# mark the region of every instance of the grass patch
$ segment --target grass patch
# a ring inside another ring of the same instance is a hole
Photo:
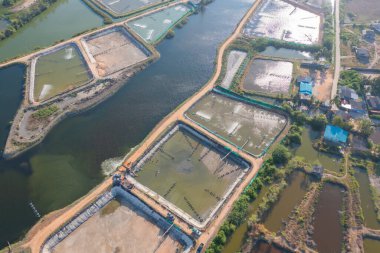
[[[34,113],[33,112],[33,117],[37,119],[45,119],[49,117],[55,113],[59,110],[59,107],[56,105],[50,105],[52,106],[45,107],[38,110]]]

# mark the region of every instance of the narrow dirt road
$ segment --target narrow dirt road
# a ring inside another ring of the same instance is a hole
[[[341,67],[341,63],[340,54],[341,56],[340,49],[340,7],[340,0],[336,0],[335,3],[335,65],[334,76],[333,85],[331,93],[331,99],[334,99],[337,93],[338,82],[339,80]]]
[[[245,15],[238,25],[233,33],[220,47],[218,51],[214,75],[200,91],[187,100],[184,104],[161,121],[144,141],[132,156],[125,161],[125,164],[132,162],[139,158],[160,134],[164,131],[174,122],[182,118],[183,113],[194,103],[214,87],[216,81],[221,73],[223,60],[223,54],[228,47],[239,35],[245,23],[260,4],[262,0],[257,0]],[[32,253],[38,253],[45,240],[54,232],[77,213],[90,203],[100,194],[113,184],[111,178],[109,178],[57,218],[46,226],[41,228],[29,241],[24,244],[24,247],[30,247]],[[257,172],[262,163],[262,159],[255,159],[251,156],[250,159],[255,167],[240,186],[234,193],[227,205],[208,229],[208,233],[204,234],[201,239],[204,243],[210,240],[216,232],[231,208],[234,201],[240,194],[244,188],[254,176]]]

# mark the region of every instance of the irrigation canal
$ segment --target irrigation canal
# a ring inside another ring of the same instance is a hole
[[[163,41],[157,48],[161,55],[159,60],[131,79],[116,95],[90,111],[68,119],[58,125],[39,146],[15,159],[8,161],[0,160],[0,199],[2,208],[0,210],[0,248],[6,245],[7,241],[13,242],[20,238],[37,220],[29,205],[31,201],[42,215],[65,206],[84,195],[104,178],[101,166],[102,162],[108,159],[122,156],[141,141],[161,119],[198,90],[212,75],[217,48],[232,32],[239,21],[255,0],[217,0],[208,6],[197,15],[190,16],[188,23],[181,29],[177,29],[174,39]],[[66,38],[78,33],[78,25],[69,25],[69,23],[52,24],[51,20],[66,15],[71,16],[71,3],[75,7],[78,1],[74,0],[62,1],[53,9],[23,28],[21,32],[0,44],[0,56],[10,57],[21,53],[10,50],[19,46],[26,52],[32,48],[45,46],[57,40]],[[22,66],[0,69],[0,75],[7,78],[0,80],[0,87],[6,91],[0,93],[0,101],[8,97],[20,100],[20,79],[24,76]],[[71,22],[88,25],[79,29],[83,30],[100,25],[101,19],[91,14],[81,15],[76,14]],[[19,102],[0,107],[1,139],[12,117],[2,119],[4,113],[15,113]],[[44,34],[53,34],[46,37],[51,41],[40,41]],[[33,36],[38,26],[43,30]],[[2,87],[7,85],[12,86],[11,90]],[[18,74],[10,74],[10,71],[18,71]],[[87,8],[80,3],[82,8]]]

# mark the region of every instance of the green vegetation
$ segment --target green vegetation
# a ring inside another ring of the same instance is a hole
[[[3,0],[2,5],[2,6],[7,7],[13,6],[20,1],[18,0]]]
[[[313,130],[317,131],[321,131],[325,129],[326,125],[329,122],[324,114],[320,114],[315,116],[310,120],[310,124],[313,129]]]
[[[276,164],[286,164],[289,160],[291,158],[291,154],[289,150],[283,145],[278,145],[275,150],[274,150],[272,154],[273,162]]]
[[[49,117],[59,110],[59,107],[56,105],[50,105],[50,106],[42,108],[33,113],[33,117],[37,119],[45,119]]]
[[[37,0],[37,3],[26,9],[18,12],[14,12],[7,8],[4,8],[4,10],[0,10],[0,15],[3,15],[4,18],[9,21],[10,24],[5,31],[1,32],[0,30],[0,41],[10,36],[23,26],[29,22],[35,17],[44,11],[58,0]],[[3,7],[4,5],[4,1],[8,4],[16,0],[3,0]]]
[[[345,70],[347,71],[342,71],[340,77],[339,82],[338,84],[342,86],[346,86],[353,89],[360,94],[363,94],[363,79],[362,77],[357,71],[353,70]]]
[[[166,37],[168,39],[170,39],[174,37],[175,35],[175,33],[173,29],[171,29],[167,32]]]

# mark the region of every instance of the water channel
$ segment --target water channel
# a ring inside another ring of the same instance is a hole
[[[363,169],[355,168],[355,177],[359,184],[359,188],[360,196],[361,207],[363,211],[364,217],[364,222],[365,226],[366,226],[373,229],[380,229],[380,223],[377,219],[377,216],[375,206],[372,198],[372,194],[370,186],[370,183],[367,172]]]
[[[29,23],[19,30],[13,35],[5,40],[0,42],[0,62],[10,58],[25,54],[37,48],[42,48],[51,45],[55,42],[73,37],[75,35],[84,31],[101,26],[103,23],[103,19],[92,11],[86,4],[79,0],[59,0],[58,2],[52,5],[49,9],[38,16]]]
[[[380,240],[377,240],[366,238],[364,240],[364,252],[367,253],[378,253],[380,248]]]
[[[281,194],[279,199],[276,203],[271,209],[264,220],[264,224],[266,228],[273,232],[277,232],[281,229],[283,222],[289,215],[294,208],[298,205],[306,193],[310,183],[310,179],[305,173],[301,172],[295,172],[290,175],[288,179],[288,185]]]
[[[104,178],[101,166],[102,162],[108,159],[122,156],[141,141],[161,119],[206,83],[213,73],[217,46],[228,37],[244,14],[255,0],[217,0],[197,15],[191,16],[186,26],[177,30],[174,38],[161,43],[157,48],[161,54],[161,58],[142,72],[131,79],[120,91],[107,101],[89,111],[66,120],[53,129],[44,142],[22,156],[9,161],[0,160],[0,199],[2,208],[0,210],[0,248],[8,241],[13,242],[22,236],[37,220],[28,204],[32,200],[39,212],[45,214],[71,203],[88,192]],[[44,33],[30,39],[27,35],[34,30],[35,26],[28,26],[17,36],[26,36],[18,40],[24,51],[29,40],[35,45],[29,47],[44,46],[45,40],[41,42]],[[73,29],[66,34],[75,34],[81,22],[73,21],[74,25],[61,22],[62,29]],[[0,56],[4,52],[9,56],[8,52],[17,48],[17,44],[0,44]],[[46,21],[47,26],[45,33],[64,33]],[[5,96],[19,96],[19,90],[8,89]],[[0,108],[1,112],[17,111],[16,104],[13,108],[9,106]],[[95,26],[92,15],[82,22]],[[9,75],[9,70],[2,70],[0,74]],[[17,80],[6,83],[11,86],[17,84]],[[85,15],[74,12],[78,19]],[[49,13],[44,18],[57,12],[59,5],[56,10]],[[67,15],[71,15],[70,10],[66,8]],[[65,3],[78,0],[69,0]]]
[[[340,211],[342,210],[343,198],[342,188],[336,185],[326,183],[323,188],[320,194],[314,216],[316,217],[313,223],[314,228],[314,232],[312,238],[317,244],[317,252],[324,252],[337,253],[341,252],[341,247],[343,239],[343,234],[342,227],[340,223]]]

